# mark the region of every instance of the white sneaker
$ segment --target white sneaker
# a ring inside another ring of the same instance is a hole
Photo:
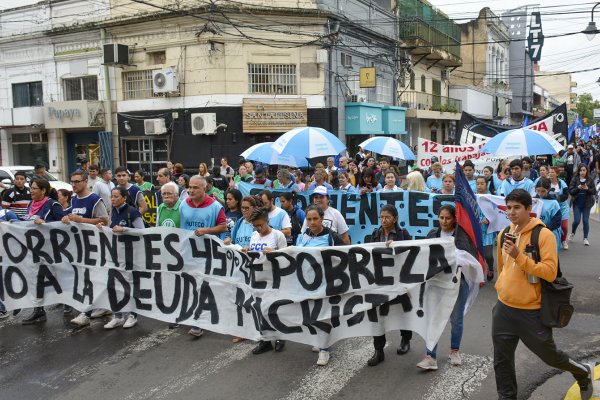
[[[320,348],[316,346],[312,346],[311,351],[316,353],[320,352]]]
[[[197,327],[193,327],[188,331],[188,335],[194,336],[196,337],[200,337],[202,336],[204,332],[201,328]]]
[[[460,350],[451,350],[448,358],[450,362],[450,364],[456,366],[460,366],[462,363],[461,357],[459,351]]]
[[[568,242],[566,240],[562,242],[562,249],[564,250],[568,250],[569,248]]]
[[[112,311],[104,309],[96,309],[94,310],[93,310],[90,316],[91,320],[92,319],[100,318],[104,316],[111,315],[112,313]]]
[[[574,239],[575,235],[574,233],[570,233],[568,237],[568,241],[572,242]]]
[[[319,356],[316,364],[320,366],[325,366],[327,365],[329,361],[330,355],[329,351],[322,350],[319,352]]]
[[[123,318],[114,318],[106,324],[104,325],[104,329],[108,329],[106,330],[117,328],[115,327],[123,326],[125,322],[125,319]]]
[[[590,246],[590,243],[588,239],[586,238],[585,237],[584,241],[583,241],[585,246]]]
[[[128,328],[134,327],[137,323],[137,318],[135,315],[131,314],[130,313],[123,325],[123,328],[127,329]]]
[[[419,369],[420,368],[427,370],[436,370],[438,369],[437,360],[428,355],[423,359],[423,360],[416,365]]]
[[[70,323],[80,326],[85,326],[90,325],[90,318],[87,317],[85,313],[80,313],[77,317],[71,320]]]

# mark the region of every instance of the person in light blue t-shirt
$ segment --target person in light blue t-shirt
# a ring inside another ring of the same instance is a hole
[[[431,165],[432,174],[427,178],[426,183],[427,187],[431,190],[432,193],[438,193],[442,191],[443,187],[443,181],[442,166],[440,162],[436,162]]]
[[[499,195],[506,197],[514,190],[518,188],[523,189],[530,193],[533,197],[535,194],[535,185],[532,180],[523,176],[522,173],[522,160],[516,159],[510,162],[511,177],[506,179],[503,183],[500,191]]]
[[[466,178],[471,188],[473,193],[477,193],[475,174],[474,176],[475,171],[475,167],[473,162],[470,160],[466,160],[463,164],[463,170]]]

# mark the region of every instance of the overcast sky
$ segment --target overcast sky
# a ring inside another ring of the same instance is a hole
[[[429,1],[459,23],[476,18],[479,12],[483,7],[488,6],[498,15],[509,9],[531,4],[541,6],[543,32],[546,36],[574,32],[583,30],[590,20],[591,9],[595,3],[583,0],[576,0],[570,3],[560,0],[545,0],[538,3],[533,2],[509,0],[487,0],[483,1],[465,0],[431,0]],[[591,42],[582,34],[569,36],[545,39],[540,65],[542,70],[555,71],[576,71],[589,68],[600,67],[600,35],[596,36]],[[578,84],[577,93],[589,92],[596,98],[600,100],[600,87],[596,82],[600,76],[600,70],[573,74],[573,78]],[[0,0],[0,10],[34,3],[38,0]],[[596,19],[600,28],[600,6],[596,13]]]

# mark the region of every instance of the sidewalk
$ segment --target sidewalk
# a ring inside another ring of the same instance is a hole
[[[549,379],[535,390],[530,397],[530,400],[562,399],[567,400],[580,400],[579,387],[570,373],[561,373]],[[600,399],[600,358],[590,359],[585,362],[591,363],[595,362],[598,364],[595,369],[595,397],[592,399]],[[566,393],[565,392],[565,388],[570,388]]]

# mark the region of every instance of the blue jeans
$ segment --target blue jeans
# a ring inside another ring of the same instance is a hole
[[[589,229],[589,219],[591,208],[587,208],[585,207],[581,208],[574,204],[573,207],[574,219],[572,225],[572,234],[575,235],[577,228],[582,218],[583,220],[583,235],[584,239],[588,239]]]
[[[3,303],[0,301],[0,312],[5,311],[6,311],[6,309]]]
[[[461,279],[459,293],[450,318],[451,328],[451,344],[450,346],[451,350],[459,350],[463,333],[463,323],[464,311],[469,292],[468,284],[461,274]],[[437,348],[437,344],[432,351],[427,350],[427,354],[436,360]]]

